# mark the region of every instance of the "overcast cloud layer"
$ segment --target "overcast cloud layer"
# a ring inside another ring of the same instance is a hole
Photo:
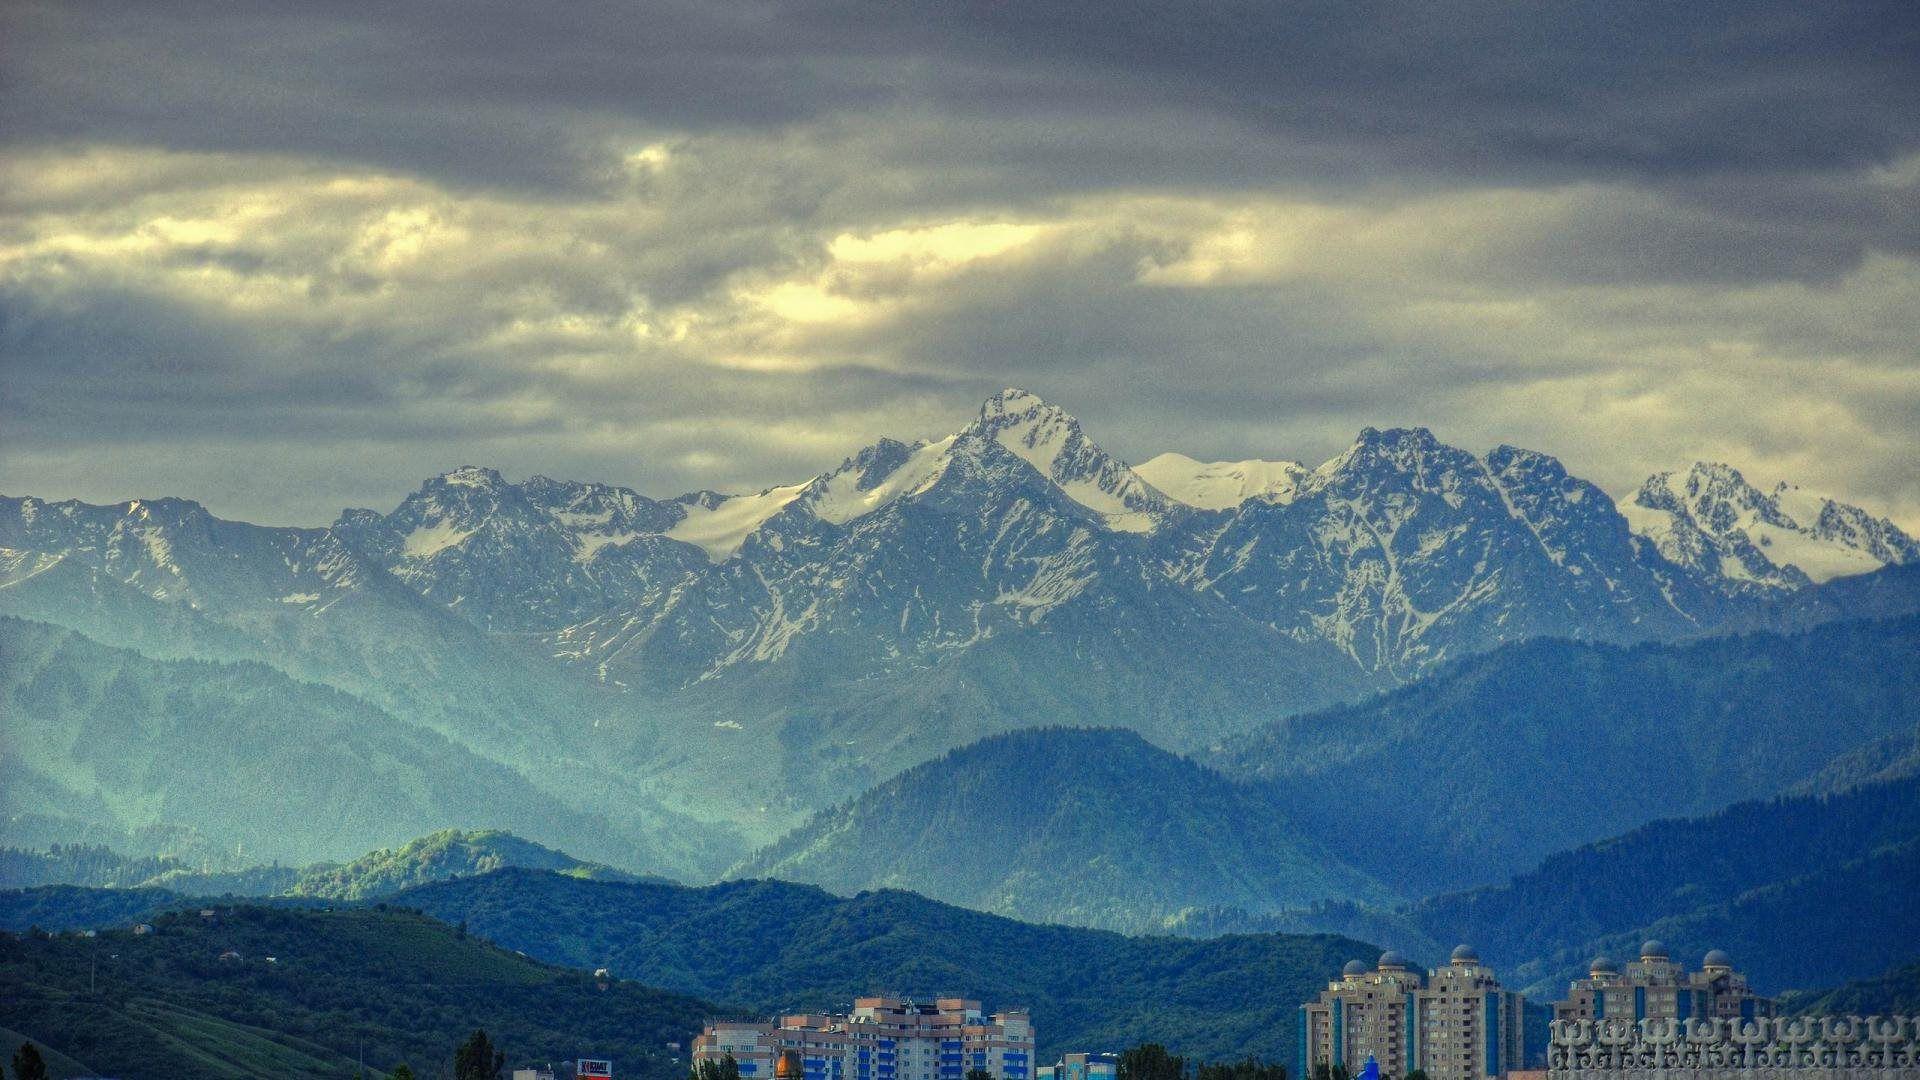
[[[1418,424],[1478,451],[1504,441],[1547,451],[1616,492],[1656,470],[1707,457],[1835,492],[1920,527],[1920,18],[1910,4],[1453,4],[1393,12],[1353,4],[699,3],[681,5],[12,3],[0,8],[0,492],[106,500],[175,493],[252,521],[324,524],[344,505],[390,506],[426,476],[465,462],[630,485],[651,494],[757,488],[814,474],[872,439],[950,432],[1001,385],[1024,385],[1077,413],[1097,440],[1133,461],[1170,449],[1202,457],[1330,457],[1361,427]]]

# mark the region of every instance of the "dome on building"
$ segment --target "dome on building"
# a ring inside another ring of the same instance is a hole
[[[1732,962],[1730,955],[1723,950],[1713,949],[1706,954],[1703,961],[1703,966],[1711,968],[1731,968]]]
[[[1641,960],[1667,959],[1668,953],[1665,945],[1657,940],[1649,940],[1642,945],[1640,954]]]
[[[1455,963],[1477,963],[1479,959],[1477,951],[1469,945],[1461,944],[1453,949],[1450,959]]]
[[[1341,973],[1345,976],[1355,976],[1365,974],[1369,970],[1363,961],[1357,959],[1349,961],[1343,968]]]
[[[1589,974],[1619,974],[1619,964],[1609,957],[1602,955],[1596,957],[1589,963]]]
[[[1392,968],[1404,968],[1408,965],[1406,958],[1398,952],[1393,950],[1389,950],[1381,955],[1378,961],[1378,967],[1383,969]]]

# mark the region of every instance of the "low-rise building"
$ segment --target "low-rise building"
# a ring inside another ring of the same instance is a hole
[[[963,1080],[967,1072],[982,1068],[999,1080],[1034,1080],[1034,1032],[1026,1010],[1009,1010],[987,1015],[976,1000],[945,996],[925,1005],[901,997],[878,996],[858,998],[846,1014],[796,1014],[781,1017],[777,1022],[714,1022],[693,1042],[692,1061],[718,1061],[730,1054],[737,1062],[744,1080],[769,1080],[782,1053],[792,1050],[800,1059],[804,1074],[794,1080]]]
[[[1555,1020],[1626,1018],[1630,1020],[1713,1018],[1750,1020],[1775,1016],[1775,1002],[1752,991],[1745,976],[1735,971],[1729,954],[1717,948],[1706,953],[1700,971],[1690,972],[1669,957],[1665,944],[1650,940],[1642,945],[1639,961],[1622,965],[1605,956],[1597,957],[1590,964],[1588,977],[1571,983],[1567,999],[1554,1003]]]
[[[1036,1071],[1035,1080],[1117,1080],[1118,1055],[1106,1053],[1068,1053],[1053,1065],[1039,1067]]]
[[[1316,1064],[1338,1065],[1357,1077],[1371,1056],[1384,1077],[1399,1077],[1414,1069],[1424,1070],[1431,1080],[1491,1080],[1524,1066],[1523,995],[1504,988],[1471,947],[1456,947],[1447,966],[1429,971],[1425,977],[1396,951],[1383,954],[1371,969],[1361,961],[1351,961],[1317,998],[1302,1007],[1300,1075],[1307,1078]]]

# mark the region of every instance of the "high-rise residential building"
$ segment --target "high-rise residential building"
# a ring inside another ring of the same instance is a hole
[[[1360,961],[1351,961],[1315,1000],[1302,1006],[1301,1076],[1306,1078],[1317,1064],[1341,1065],[1349,1075],[1359,1076],[1369,1056],[1377,1061],[1381,1077],[1398,1078],[1418,1068],[1432,1080],[1490,1080],[1524,1066],[1523,995],[1504,989],[1491,970],[1480,964],[1476,951],[1464,945],[1455,949],[1447,966],[1422,974],[1395,951],[1384,953],[1372,969]]]
[[[692,1059],[718,1061],[731,1053],[746,1080],[771,1080],[782,1052],[791,1051],[799,1057],[804,1073],[794,1080],[962,1080],[969,1071],[982,1068],[999,1080],[1033,1080],[1034,1032],[1026,1010],[1010,1010],[986,1015],[977,1000],[946,996],[926,1005],[898,997],[877,996],[858,998],[846,1014],[799,1014],[784,1016],[776,1022],[714,1022],[693,1041]]]
[[[1751,1019],[1771,1017],[1777,1012],[1774,1001],[1752,992],[1744,975],[1733,970],[1730,956],[1717,948],[1706,954],[1700,971],[1690,973],[1669,957],[1667,948],[1659,941],[1649,941],[1642,945],[1640,959],[1623,966],[1602,955],[1591,962],[1588,978],[1571,982],[1568,998],[1554,1004],[1555,1019],[1654,1018],[1708,1018]]]

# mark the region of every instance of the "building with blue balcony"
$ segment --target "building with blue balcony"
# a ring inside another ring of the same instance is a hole
[[[770,1022],[714,1022],[694,1042],[693,1059],[718,1061],[731,1054],[746,1079],[772,1080],[783,1054],[792,1054],[792,1075],[776,1080],[963,1080],[971,1070],[983,1070],[998,1080],[1033,1080],[1034,1033],[1025,1010],[1008,1010],[987,1015],[977,1000],[944,996],[925,1004],[901,997],[875,996],[857,999],[845,1014],[794,1014]]]

